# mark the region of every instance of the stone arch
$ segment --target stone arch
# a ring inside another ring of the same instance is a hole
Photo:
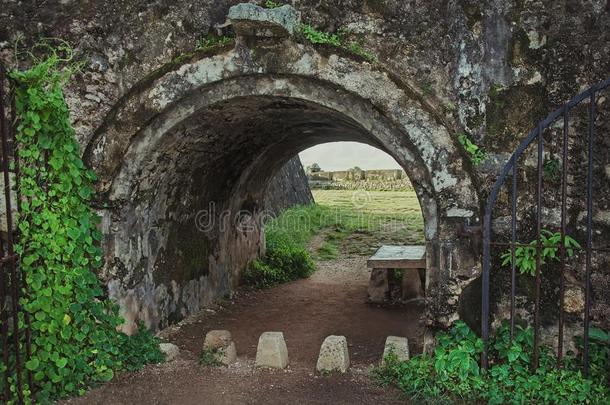
[[[86,148],[85,160],[99,175],[98,190],[102,196],[106,260],[104,272],[111,296],[118,301],[129,324],[141,319],[154,328],[189,314],[228,291],[239,281],[239,272],[262,250],[261,203],[266,182],[282,163],[306,147],[327,141],[346,140],[366,142],[389,153],[404,167],[415,186],[424,216],[428,267],[427,288],[432,320],[446,324],[455,318],[460,287],[479,273],[478,254],[468,239],[460,238],[458,230],[465,220],[477,219],[479,207],[476,185],[446,122],[407,86],[386,72],[346,55],[320,53],[312,47],[289,40],[250,44],[240,40],[234,48],[179,64],[136,86],[113,110]],[[231,217],[245,210],[251,212],[254,230],[246,233],[236,227]],[[196,224],[204,210],[216,225],[199,233]],[[173,242],[183,247],[178,258],[170,253]],[[179,265],[189,269],[176,273],[172,268]]]

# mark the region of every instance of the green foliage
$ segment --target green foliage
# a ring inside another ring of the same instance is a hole
[[[381,384],[395,384],[418,402],[439,403],[452,403],[456,401],[471,403],[484,402],[491,404],[522,404],[526,403],[549,404],[580,403],[603,404],[610,400],[610,393],[606,381],[608,374],[592,374],[589,379],[583,377],[579,369],[579,362],[572,356],[566,356],[563,369],[556,368],[557,360],[548,348],[542,346],[540,366],[532,373],[529,366],[533,347],[533,332],[531,328],[517,328],[514,339],[510,339],[508,323],[504,323],[491,341],[489,352],[491,366],[486,374],[479,369],[478,362],[484,343],[463,322],[458,321],[450,331],[441,333],[437,337],[438,344],[433,356],[419,355],[403,363],[392,353],[385,358],[384,365],[374,370],[374,375]],[[592,369],[606,367],[608,358],[601,358],[592,363]],[[591,343],[597,349],[599,345]]]
[[[543,173],[545,180],[550,182],[559,180],[559,174],[561,163],[559,159],[551,157],[545,160],[543,167]]]
[[[533,240],[526,246],[520,246],[515,249],[515,265],[519,270],[520,274],[529,274],[534,276],[536,272],[536,260],[538,240]],[[558,253],[561,242],[561,234],[558,232],[552,232],[548,230],[542,230],[540,237],[540,243],[541,247],[540,256],[540,264],[544,265],[550,260],[560,261]],[[567,256],[572,257],[574,253],[574,249],[580,249],[580,244],[569,235],[565,235],[564,242]],[[505,266],[512,263],[512,252],[509,250],[502,254],[502,265]]]
[[[325,260],[329,260],[337,258],[339,255],[339,250],[336,244],[331,241],[325,241],[320,247],[317,252],[319,258]]]
[[[115,330],[121,322],[115,304],[105,298],[95,272],[102,264],[102,254],[99,244],[101,234],[97,227],[101,220],[89,206],[93,190],[94,173],[86,169],[82,161],[61,88],[72,72],[70,68],[60,69],[59,65],[70,60],[60,58],[57,51],[53,51],[51,56],[28,70],[11,72],[10,77],[14,85],[16,114],[19,124],[15,127],[21,174],[18,190],[21,197],[21,211],[17,220],[20,236],[15,249],[20,258],[27,287],[22,291],[21,306],[31,319],[31,356],[25,365],[32,374],[35,387],[26,387],[27,392],[34,388],[37,393],[37,401],[45,403],[55,398],[83,393],[88,384],[111,380],[115,370],[134,370],[146,363],[161,361],[157,340],[146,330],[131,338]],[[20,327],[24,326],[24,314],[20,312]],[[10,383],[14,384],[15,376],[10,376]]]
[[[486,155],[485,151],[471,141],[466,134],[461,134],[457,137],[461,145],[462,145],[469,156],[471,161],[475,166],[479,165],[487,159],[487,155]]]
[[[281,7],[284,4],[270,0],[266,0],[265,3],[265,8],[270,9]]]
[[[234,38],[226,36],[218,36],[209,34],[199,40],[196,47],[196,50],[207,50],[211,49],[215,47],[223,46],[233,42]]]
[[[219,359],[219,351],[223,349],[204,348],[200,354],[199,360],[201,365],[212,367],[218,367],[222,365],[222,363]]]
[[[267,239],[267,251],[265,257],[261,260],[255,260],[243,274],[243,279],[246,284],[258,288],[268,288],[279,284],[298,279],[307,277],[313,273],[315,268],[312,258],[308,251],[303,247],[292,244],[286,240]]]
[[[369,62],[373,63],[377,61],[377,57],[372,53],[365,50],[359,42],[348,41],[346,38],[349,33],[346,29],[341,29],[336,33],[330,33],[317,30],[308,24],[303,24],[301,27],[301,32],[307,40],[314,44],[323,44],[344,49],[363,58]]]

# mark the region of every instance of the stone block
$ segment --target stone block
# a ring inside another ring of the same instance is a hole
[[[331,335],[326,338],[322,344],[321,347],[317,363],[316,369],[321,372],[338,371],[342,373],[345,373],[349,367],[350,362],[346,337],[344,336],[339,336]]]
[[[232,24],[235,32],[238,36],[263,37],[285,37],[294,34],[300,25],[301,17],[300,12],[291,6],[287,5],[271,9],[264,8],[252,3],[241,3],[230,7],[228,17]]]
[[[385,362],[385,359],[388,354],[392,353],[396,356],[399,361],[404,361],[409,360],[410,356],[408,343],[408,339],[405,337],[392,336],[388,336],[385,343],[383,355],[381,361],[382,366]]]
[[[160,343],[159,346],[160,351],[165,355],[165,361],[168,362],[173,360],[178,357],[179,353],[179,348],[175,344],[169,343]]]
[[[375,268],[371,271],[371,275],[367,292],[368,296],[368,300],[372,303],[383,303],[389,301],[389,296],[390,290],[388,276],[388,269]]]
[[[418,269],[403,269],[402,274],[401,293],[401,297],[403,301],[407,301],[424,297],[424,291],[422,285],[421,280]]]
[[[282,332],[264,332],[259,338],[255,363],[257,367],[266,367],[283,369],[288,365],[288,353],[283,334]]]
[[[206,334],[203,345],[204,349],[215,349],[224,348],[228,346],[232,340],[232,336],[230,331],[224,330],[211,330]]]
[[[232,340],[231,333],[225,330],[212,330],[207,333],[203,345],[203,350],[211,351],[218,362],[225,365],[228,365],[236,361],[237,357],[236,348],[235,344]]]

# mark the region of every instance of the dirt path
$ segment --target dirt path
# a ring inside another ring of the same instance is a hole
[[[68,403],[99,404],[379,404],[405,404],[405,396],[391,388],[379,388],[369,377],[371,366],[379,361],[387,335],[407,336],[410,340],[412,352],[419,352],[422,330],[417,321],[421,308],[416,304],[400,308],[381,308],[366,303],[366,289],[369,273],[365,266],[366,256],[349,256],[334,260],[318,262],[318,271],[309,279],[296,281],[272,289],[260,291],[240,290],[229,306],[216,310],[205,310],[181,325],[164,331],[169,341],[178,345],[181,351],[179,359],[173,362],[156,366],[149,366],[140,372],[121,375],[110,383],[90,391],[86,397],[72,400]],[[197,361],[205,334],[212,329],[226,329],[231,331],[238,350],[239,361],[228,368],[212,368],[200,366]],[[332,334],[347,336],[352,367],[345,375],[320,376],[314,372],[319,348],[325,337]],[[253,368],[258,338],[263,331],[283,331],[287,343],[290,362],[288,370],[262,370]]]

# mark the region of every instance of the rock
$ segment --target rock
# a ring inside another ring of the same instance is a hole
[[[567,288],[565,292],[564,311],[568,313],[580,313],[584,311],[585,302],[584,295],[583,291],[578,287],[572,288]]]
[[[420,277],[418,269],[404,269],[402,273],[402,288],[401,297],[403,301],[407,301],[415,299],[423,298],[424,294]]]
[[[179,348],[175,344],[169,343],[160,343],[159,346],[160,351],[165,355],[165,362],[169,362],[175,359],[179,354]]]
[[[259,338],[255,363],[257,367],[266,367],[283,369],[288,365],[288,355],[284,337],[282,332],[264,332]]]
[[[207,333],[203,345],[203,350],[209,351],[213,352],[215,358],[219,362],[225,365],[228,365],[236,361],[237,356],[235,343],[232,341],[232,337],[230,332],[226,330],[212,330]]]
[[[406,337],[388,336],[385,343],[383,355],[381,362],[382,366],[384,364],[386,356],[392,353],[396,356],[399,361],[405,361],[409,360],[410,356],[408,343],[408,339]]]
[[[266,37],[285,37],[294,34],[300,25],[301,19],[300,12],[291,6],[287,5],[272,9],[267,9],[251,3],[241,3],[229,8],[228,18],[233,25],[234,30],[237,35],[245,36]]]
[[[224,330],[210,330],[206,335],[203,346],[205,348],[209,348],[216,349],[223,348],[229,345],[232,340],[232,337],[230,331]]]
[[[339,336],[331,335],[326,338],[322,344],[317,363],[316,369],[320,372],[338,371],[342,373],[346,372],[350,363],[346,337],[344,336]]]
[[[383,303],[389,301],[389,292],[390,292],[388,276],[388,270],[376,268],[372,270],[368,288],[367,291],[368,296],[368,300],[372,303]]]

